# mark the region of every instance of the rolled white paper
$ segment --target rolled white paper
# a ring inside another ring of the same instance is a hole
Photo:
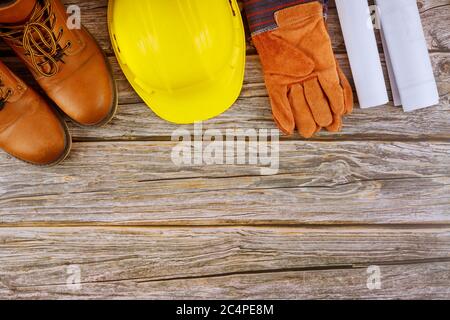
[[[385,31],[381,29],[380,31],[381,35],[382,43],[384,51],[387,68],[391,86],[391,89],[393,97],[394,106],[401,106],[402,104],[400,96],[400,91],[399,93],[397,82],[395,78],[395,74],[393,69],[392,64],[390,57],[389,50],[386,43],[384,32]]]
[[[368,108],[383,105],[389,101],[381,63],[368,3],[368,0],[335,0],[347,50],[358,96],[359,103],[362,108]]]
[[[389,55],[403,107],[406,112],[424,108],[435,105],[439,103],[439,96],[425,37],[416,0],[376,0],[379,10],[381,23],[387,46]]]

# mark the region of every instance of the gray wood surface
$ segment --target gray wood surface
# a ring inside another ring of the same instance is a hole
[[[421,297],[448,298],[450,275],[448,271],[450,264],[450,228],[433,228],[427,229],[405,228],[401,230],[377,228],[297,228],[211,227],[198,229],[184,228],[110,228],[100,227],[72,228],[4,228],[0,234],[4,255],[15,258],[2,261],[3,278],[0,284],[0,294],[6,297],[33,298],[60,298],[64,297],[99,298],[209,298],[216,297],[239,298],[307,298],[313,296],[317,298],[416,298]],[[82,279],[81,290],[68,290],[66,282],[67,269],[74,265],[78,265]],[[367,285],[367,269],[374,265],[379,266],[383,286],[379,289],[370,290]]]
[[[71,157],[63,165],[51,169],[27,168],[27,174],[16,174],[21,164],[13,159],[1,161],[3,195],[0,201],[0,219],[5,225],[78,224],[138,224],[153,225],[192,224],[196,225],[281,223],[286,224],[364,224],[368,223],[387,224],[419,224],[450,223],[450,171],[450,142],[379,142],[373,141],[323,142],[285,141],[280,148],[281,164],[279,174],[272,176],[261,176],[260,167],[246,165],[178,167],[171,162],[171,152],[176,142],[79,142]]]
[[[113,55],[107,32],[106,0],[66,0],[66,4],[80,4],[83,22],[99,41],[111,60],[120,91],[120,110],[115,120],[103,129],[87,130],[70,125],[75,142],[72,154],[65,163],[55,168],[34,168],[0,153],[0,298],[12,299],[123,298],[161,298],[172,299],[231,298],[402,299],[424,298],[435,299],[450,299],[450,0],[418,0],[441,98],[439,106],[408,114],[391,105],[363,111],[358,108],[347,118],[343,132],[338,134],[322,133],[308,142],[297,136],[282,138],[280,145],[280,166],[278,174],[262,177],[259,165],[175,166],[171,160],[171,153],[176,143],[171,141],[172,131],[181,128],[158,119],[133,91],[120,70]],[[252,44],[248,43],[247,70],[243,92],[236,105],[223,115],[203,124],[204,129],[274,128],[259,61]],[[336,12],[332,4],[329,27],[339,62],[351,80],[351,75]],[[31,83],[29,74],[5,45],[0,44],[0,58]],[[370,268],[375,266],[380,272],[381,287],[377,290],[368,286]],[[72,268],[80,272],[80,284],[77,288],[67,284]]]

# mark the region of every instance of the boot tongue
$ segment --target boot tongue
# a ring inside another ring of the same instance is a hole
[[[10,24],[21,23],[27,20],[30,16],[38,0],[17,0],[11,4],[4,6],[0,6],[0,24]]]

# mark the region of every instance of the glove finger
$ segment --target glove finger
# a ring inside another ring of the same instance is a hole
[[[272,109],[273,117],[278,127],[284,134],[288,135],[292,135],[294,131],[295,127],[295,123],[294,116],[291,109],[288,97],[288,91],[287,87],[274,85],[267,81],[267,90],[268,88]]]
[[[332,72],[319,75],[320,84],[328,99],[331,108],[334,114],[343,115],[345,112],[345,102],[343,89],[340,84],[338,74],[335,70]]]
[[[325,129],[330,132],[340,132],[342,129],[343,125],[342,116],[334,114],[333,117],[333,123]]]
[[[304,89],[306,100],[312,112],[314,118],[317,125],[321,127],[327,127],[332,123],[333,119],[332,113],[329,104],[325,95],[321,87],[317,78],[308,80],[304,84]]]
[[[345,113],[343,114],[350,114],[353,112],[354,104],[354,100],[353,91],[351,86],[347,78],[340,67],[338,63],[337,65],[337,69],[339,76],[341,85],[343,89],[344,93],[344,97]]]
[[[297,129],[301,135],[305,138],[311,138],[317,131],[318,127],[311,111],[306,100],[303,87],[299,84],[292,87],[289,94],[289,98],[293,113]]]

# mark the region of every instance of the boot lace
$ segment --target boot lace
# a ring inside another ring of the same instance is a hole
[[[0,25],[0,36],[7,40],[12,42],[15,46],[23,48],[31,63],[35,70],[41,75],[47,77],[55,76],[59,71],[58,61],[64,63],[63,57],[71,46],[70,40],[63,48],[59,43],[64,32],[63,28],[55,31],[56,19],[56,15],[53,13],[52,6],[49,0],[38,0],[29,19],[26,23],[19,25]]]
[[[5,107],[6,103],[11,96],[12,96],[13,92],[10,88],[6,88],[5,90],[5,86],[3,83],[1,79],[0,80],[0,112]]]

